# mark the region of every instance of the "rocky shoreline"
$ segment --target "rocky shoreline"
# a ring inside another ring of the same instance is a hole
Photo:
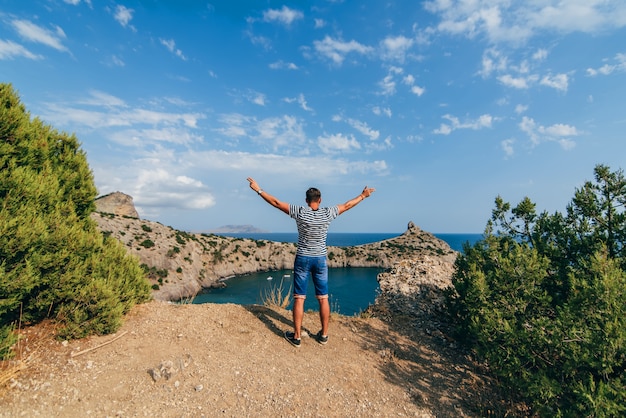
[[[272,271],[292,268],[296,250],[296,244],[228,237],[211,234],[195,234],[177,230],[159,223],[128,216],[97,212],[92,215],[102,233],[121,242],[131,254],[137,257],[146,269],[154,290],[153,295],[156,300],[175,301],[193,297],[204,288],[210,288],[231,277],[255,272]],[[373,267],[389,269],[402,260],[411,259],[438,259],[445,270],[454,263],[457,253],[450,248],[448,244],[409,222],[407,230],[398,237],[374,243],[348,247],[328,247],[329,267]]]

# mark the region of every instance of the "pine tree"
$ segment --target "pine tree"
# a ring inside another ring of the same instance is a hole
[[[0,339],[0,355],[6,355],[12,336],[11,330],[16,322],[35,323],[50,316],[63,324],[62,334],[68,337],[79,337],[93,333],[106,333],[115,331],[120,325],[122,316],[133,304],[142,302],[150,298],[149,286],[136,259],[127,255],[120,243],[104,237],[89,216],[95,209],[96,186],[86,158],[76,137],[56,130],[28,113],[10,84],[0,84]]]
[[[539,415],[549,417],[616,417],[626,415],[626,264],[624,243],[626,238],[626,181],[621,170],[613,172],[606,166],[598,165],[595,169],[595,182],[587,182],[577,191],[565,214],[535,213],[535,205],[527,198],[514,208],[498,197],[483,240],[472,246],[467,245],[457,261],[452,290],[448,291],[448,306],[452,321],[458,325],[459,334],[490,366],[502,383],[526,398]]]

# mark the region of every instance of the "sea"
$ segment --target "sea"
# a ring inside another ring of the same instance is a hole
[[[245,305],[260,304],[271,295],[282,294],[283,298],[292,292],[293,270],[280,270],[235,276],[225,281],[226,287],[206,290],[196,295],[193,304],[212,303],[232,303]],[[359,314],[374,302],[379,290],[377,275],[385,270],[378,268],[353,268],[329,268],[329,297],[331,311],[350,316]],[[353,246],[376,242],[396,237],[402,233],[329,233],[327,240],[328,246]],[[297,233],[222,233],[223,236],[282,242],[297,242]],[[482,234],[466,234],[443,233],[434,235],[448,243],[452,249],[461,252],[465,243],[473,244],[482,238]],[[310,281],[304,310],[317,310],[318,304],[314,294],[312,283]],[[291,309],[290,304],[286,309]]]

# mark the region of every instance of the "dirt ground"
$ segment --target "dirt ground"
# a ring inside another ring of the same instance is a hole
[[[20,348],[24,369],[11,375],[0,389],[0,417],[211,417],[215,416],[288,417],[403,417],[452,417],[511,416],[509,409],[493,395],[495,388],[493,382],[448,340],[403,321],[391,323],[375,318],[332,316],[329,343],[321,346],[312,338],[304,338],[300,348],[293,347],[284,340],[283,331],[291,328],[291,312],[280,308],[214,304],[182,305],[155,301],[135,307],[128,315],[117,334],[64,342],[53,339],[50,324],[24,329]],[[303,327],[312,336],[320,329],[317,312],[306,312]]]

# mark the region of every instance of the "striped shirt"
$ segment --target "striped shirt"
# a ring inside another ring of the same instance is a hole
[[[339,214],[339,210],[337,206],[319,208],[315,211],[308,206],[303,206],[289,205],[289,216],[296,220],[298,232],[298,241],[297,254],[304,256],[324,256],[327,254],[326,245],[327,232],[330,224]]]

